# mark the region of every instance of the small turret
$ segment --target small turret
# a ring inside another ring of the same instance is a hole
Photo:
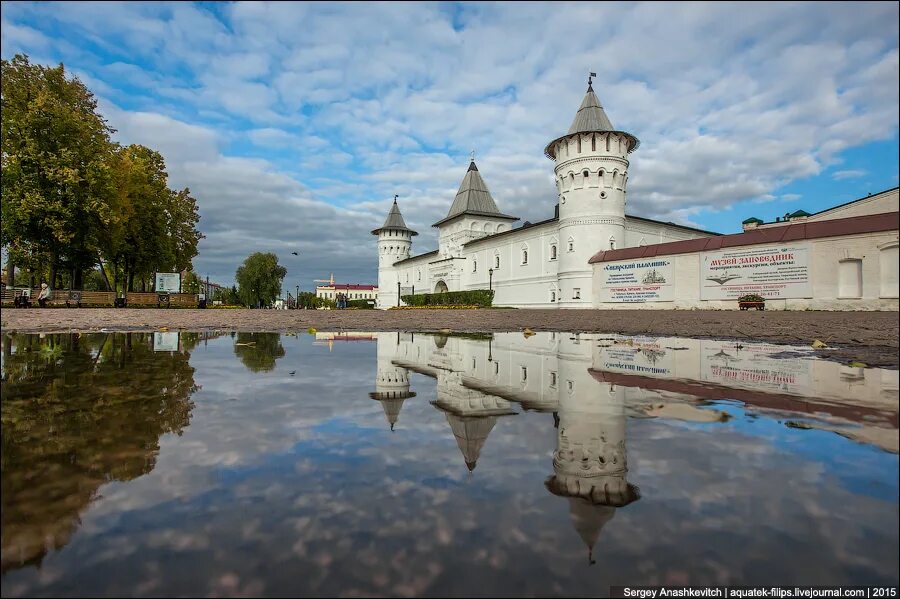
[[[378,237],[379,268],[378,281],[379,289],[377,307],[381,309],[386,309],[397,304],[397,275],[393,268],[394,263],[409,258],[411,254],[412,237],[419,234],[406,226],[398,205],[397,196],[395,195],[393,204],[383,225],[371,232]]]

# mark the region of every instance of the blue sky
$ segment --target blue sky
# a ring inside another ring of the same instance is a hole
[[[420,232],[413,253],[431,251],[436,245],[434,223],[446,214],[474,148],[479,167],[501,210],[534,222],[551,216],[556,199],[551,162],[542,155],[544,145],[567,130],[584,92],[587,71],[598,72],[595,88],[614,125],[642,140],[630,167],[628,210],[633,214],[733,233],[749,215],[769,220],[799,208],[812,212],[898,185],[898,5],[894,3],[713,4],[405,3],[2,3],[2,57],[25,51],[35,63],[63,63],[93,90],[119,141],[153,146],[166,156],[172,186],[189,186],[199,202],[204,239],[194,266],[199,273],[228,284],[241,260],[252,251],[275,251],[289,271],[285,286],[306,288],[330,272],[347,283],[376,281],[375,239],[368,232],[382,222],[395,193],[408,223]]]

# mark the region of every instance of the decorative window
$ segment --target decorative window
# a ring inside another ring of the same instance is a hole
[[[616,241],[613,235],[609,239],[609,249],[611,250],[615,250],[616,248]]]
[[[577,152],[580,153],[582,152],[582,140],[580,135],[579,134],[577,141]]]
[[[583,171],[583,176],[586,181],[588,179],[590,174],[588,170],[584,170],[586,171]]]
[[[420,281],[421,281],[421,269],[417,270],[417,280]]]
[[[839,261],[839,275],[838,298],[860,298],[862,295],[862,261],[859,259],[847,259]]]
[[[567,380],[567,389],[569,393],[572,393],[574,390],[574,381],[570,380]]]
[[[550,247],[550,260],[556,260],[557,258],[557,245],[553,243]]]
[[[521,379],[523,382],[527,380],[527,367],[523,366],[521,366]]]
[[[567,251],[569,252],[573,252],[574,250],[574,240],[573,238],[569,238],[567,244]]]
[[[523,247],[521,251],[521,264],[523,265],[527,265],[528,263],[528,251],[527,247]]]
[[[499,270],[500,266],[500,256],[499,254],[495,254],[494,259],[494,268]]]
[[[499,363],[500,362],[496,361],[494,363],[494,374],[497,375],[499,374]]]
[[[596,135],[593,135],[592,133],[592,151],[596,151]]]
[[[549,382],[550,387],[555,387],[557,383],[557,373],[555,372],[551,372],[549,373],[550,379],[550,384]]]
[[[581,299],[581,297],[580,288],[573,288],[573,299]]]
[[[556,301],[556,290],[551,290],[550,293],[550,301],[551,303],[555,303]]]
[[[473,259],[473,267],[472,272],[477,272],[477,259]]]

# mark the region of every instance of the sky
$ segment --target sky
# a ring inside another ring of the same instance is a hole
[[[557,200],[552,163],[542,153],[547,143],[566,132],[585,93],[588,71],[598,73],[593,86],[614,125],[642,140],[629,168],[628,213],[727,233],[740,231],[740,221],[752,215],[767,221],[800,208],[813,212],[898,185],[898,3],[311,3],[3,3],[0,53],[5,60],[20,52],[41,64],[63,64],[94,92],[118,142],[146,144],[165,155],[171,187],[189,187],[200,205],[202,241],[193,267],[203,277],[229,285],[240,262],[253,251],[274,251],[288,271],[284,288],[310,290],[331,273],[343,283],[377,282],[376,238],[369,233],[383,222],[395,193],[408,226],[420,232],[413,245],[414,255],[437,248],[437,230],[430,225],[446,216],[474,149],[476,162],[501,211],[533,222],[551,217]]]

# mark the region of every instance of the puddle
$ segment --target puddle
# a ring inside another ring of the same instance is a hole
[[[207,334],[166,332],[4,336],[2,363],[2,596],[163,595],[605,595],[612,584],[898,584],[898,371],[849,367],[816,358],[804,349],[746,342],[560,333],[457,335],[396,333]]]

